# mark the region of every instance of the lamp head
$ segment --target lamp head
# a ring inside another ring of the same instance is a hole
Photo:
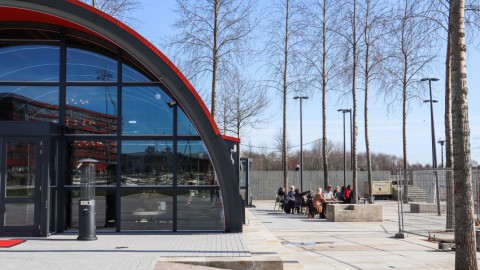
[[[440,79],[436,78],[423,78],[419,81],[423,81],[421,82],[426,81],[437,81]]]

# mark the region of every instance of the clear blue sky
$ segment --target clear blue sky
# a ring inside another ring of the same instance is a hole
[[[402,128],[401,107],[388,114],[382,98],[369,100],[369,130],[371,151],[402,156]],[[430,108],[428,103],[415,102],[410,104],[410,108],[407,118],[407,136],[408,158],[410,163],[419,162],[423,164],[431,164],[432,157],[430,119]],[[142,22],[136,29],[139,33],[161,49],[160,42],[162,37],[173,34],[171,25],[173,24],[176,15],[173,11],[175,0],[141,0],[142,8],[136,11],[135,16]],[[480,106],[476,105],[480,98],[480,78],[478,74],[480,66],[480,55],[474,47],[470,45],[467,63],[469,98],[469,117],[471,133],[472,159],[480,162]],[[277,116],[265,128],[251,131],[245,136],[241,136],[242,144],[257,146],[274,147],[274,138],[282,126],[282,118],[281,101],[278,95],[272,94],[272,105],[268,112]],[[322,135],[321,122],[321,96],[318,94],[303,102],[303,140],[304,144],[320,139]],[[427,76],[440,78],[440,81],[432,83],[433,98],[439,101],[434,107],[435,140],[445,139],[444,130],[444,59],[440,58],[437,65],[438,69]],[[342,113],[336,111],[340,108],[350,108],[352,102],[339,103],[336,97],[332,97],[328,100],[327,119],[327,137],[331,140],[343,143],[343,120]],[[293,94],[289,99],[287,124],[289,140],[297,147],[292,150],[298,150],[300,142],[299,113],[299,101],[293,101]],[[365,144],[363,122],[363,91],[359,91],[357,119],[358,134],[357,139],[359,152],[365,152]],[[441,163],[441,153],[439,144],[437,142],[437,164]],[[349,139],[347,134],[347,150],[350,148]],[[348,135],[348,113],[347,116],[347,133]],[[308,149],[309,145],[305,145],[303,149]]]

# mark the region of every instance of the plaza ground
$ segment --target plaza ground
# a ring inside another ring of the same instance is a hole
[[[26,242],[13,247],[0,249],[0,264],[3,269],[47,269],[51,270],[73,269],[209,269],[189,265],[177,264],[179,262],[200,264],[206,266],[224,267],[226,269],[280,269],[282,264],[284,269],[382,269],[454,269],[454,251],[443,251],[438,249],[438,243],[430,241],[424,236],[409,235],[404,239],[393,238],[399,229],[396,202],[388,201],[377,201],[383,208],[383,222],[328,222],[318,219],[308,219],[303,215],[286,214],[280,211],[274,211],[274,201],[254,201],[255,208],[246,208],[246,222],[243,233],[195,233],[143,234],[139,233],[99,234],[97,241],[77,241],[75,234],[59,234],[44,238],[27,238]]]

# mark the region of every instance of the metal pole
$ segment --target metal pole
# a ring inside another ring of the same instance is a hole
[[[346,188],[346,148],[345,137],[346,139],[345,130],[345,111],[342,111],[343,115],[343,143],[344,161],[343,171],[344,177],[344,185]]]
[[[303,138],[302,115],[302,99],[307,99],[310,97],[306,96],[295,96],[294,99],[299,99],[300,101],[300,153],[301,157],[300,158],[300,187],[302,193],[303,191]]]
[[[431,119],[431,127],[432,149],[432,166],[434,174],[435,180],[436,189],[437,205],[437,212],[439,217],[441,214],[440,200],[439,185],[438,177],[436,169],[437,169],[436,155],[435,134],[434,125],[433,104],[434,101],[432,97],[432,91],[431,82],[432,80],[436,81],[439,79],[433,78],[425,78],[421,80],[425,81],[428,80],[429,84],[430,105]]]
[[[305,191],[303,189],[303,136],[302,117],[302,98],[300,98],[300,150],[301,154],[300,165],[300,192],[301,192]]]
[[[352,117],[352,111],[350,108],[348,111],[350,118],[350,141],[351,163],[351,167],[350,167],[353,172],[354,167],[353,160],[353,134]]]

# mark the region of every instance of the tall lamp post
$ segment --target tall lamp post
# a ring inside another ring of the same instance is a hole
[[[443,148],[444,144],[446,141],[441,139],[437,142],[441,145],[441,167],[444,168],[444,164],[443,153]]]
[[[344,160],[344,164],[343,168],[344,174],[344,182],[343,186],[346,186],[346,147],[345,140],[346,135],[345,130],[345,114],[347,113],[351,113],[351,109],[339,109],[336,111],[344,113],[343,114],[343,144]]]
[[[302,117],[302,101],[303,99],[307,99],[310,97],[306,96],[295,96],[294,99],[299,99],[300,101],[300,157],[300,192],[303,192],[303,136]]]
[[[428,100],[424,100],[425,103],[428,102],[430,103],[431,124],[431,128],[432,150],[432,167],[434,171],[435,179],[436,190],[437,204],[438,215],[441,215],[439,190],[438,183],[438,179],[436,171],[437,166],[436,155],[435,134],[434,125],[433,104],[434,103],[438,102],[437,100],[433,100],[432,95],[432,91],[431,82],[433,81],[437,81],[440,79],[436,78],[423,78],[419,81],[428,81],[429,83],[429,91],[430,99]]]

